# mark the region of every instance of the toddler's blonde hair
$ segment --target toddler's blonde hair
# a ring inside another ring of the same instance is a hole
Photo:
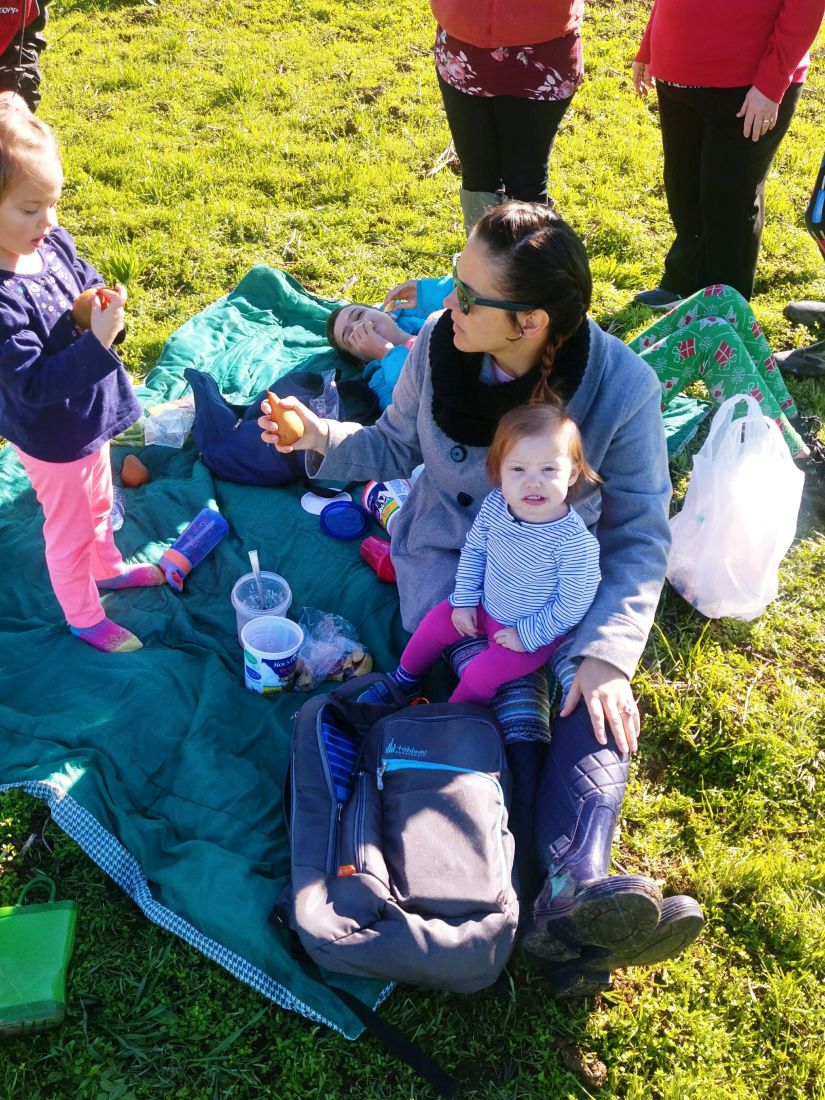
[[[0,199],[17,181],[26,176],[36,181],[43,179],[42,164],[47,157],[60,166],[60,154],[56,137],[51,127],[37,118],[23,105],[0,103]]]

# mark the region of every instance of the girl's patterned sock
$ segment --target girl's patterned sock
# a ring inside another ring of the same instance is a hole
[[[404,695],[410,700],[414,699],[420,694],[422,685],[422,678],[409,673],[400,663],[398,667],[394,672],[389,674],[391,678],[396,684]]]
[[[96,581],[98,589],[110,590],[135,587],[143,587],[158,586],[165,583],[165,576],[157,565],[144,564],[140,565],[127,566],[123,572],[114,577]]]
[[[83,628],[69,626],[72,633],[95,648],[102,652],[130,652],[142,648],[142,643],[134,634],[105,617],[100,622],[91,627]]]
[[[422,683],[421,678],[408,673],[400,664],[395,671],[387,675],[398,686],[401,692],[410,702],[420,694]],[[379,705],[392,705],[395,701],[386,685],[377,681],[358,697],[358,702],[364,702]]]

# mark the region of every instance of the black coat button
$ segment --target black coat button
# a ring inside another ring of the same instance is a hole
[[[457,445],[452,447],[449,453],[452,460],[457,463],[463,462],[467,456],[467,449],[461,445]]]
[[[473,498],[468,494],[464,492],[460,492],[457,496],[457,502],[463,507],[469,507],[473,502]]]

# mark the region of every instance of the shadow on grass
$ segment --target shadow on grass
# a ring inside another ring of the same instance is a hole
[[[635,304],[632,299],[634,291],[628,290],[629,301],[619,309],[598,314],[595,318],[602,329],[611,333],[626,342],[629,333],[634,333],[641,326],[646,326],[655,322],[661,315],[655,313],[643,306]]]
[[[161,6],[158,0],[68,0],[62,7],[62,15],[69,16],[75,13],[82,14],[94,14],[98,12],[111,12],[130,8],[135,9],[133,16],[134,21],[144,21],[161,16]]]

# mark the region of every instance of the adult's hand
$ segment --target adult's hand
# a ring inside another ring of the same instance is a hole
[[[388,290],[382,304],[382,309],[389,311],[401,309],[414,310],[417,305],[417,280],[408,280]]]
[[[653,89],[654,85],[653,79],[650,74],[650,70],[648,65],[643,63],[634,61],[631,66],[633,86],[637,95],[642,96],[647,95],[649,91]]]
[[[758,90],[755,86],[751,86],[736,117],[744,119],[743,132],[745,139],[751,138],[753,142],[757,142],[762,136],[775,127],[777,121],[779,104],[771,100]]]
[[[282,399],[280,403],[281,407],[296,412],[304,425],[304,434],[291,445],[281,445],[277,429],[277,424],[269,419],[270,407],[269,402],[265,399],[261,402],[262,416],[257,419],[258,426],[262,429],[261,436],[265,443],[273,445],[281,453],[289,453],[295,450],[312,450],[325,455],[329,434],[329,421],[319,418],[296,398],[289,396]]]
[[[586,657],[582,662],[567,695],[559,716],[568,717],[583,698],[592,721],[597,742],[604,746],[608,743],[607,728],[612,732],[618,749],[621,753],[637,751],[640,728],[640,719],[638,709],[627,677],[610,663],[594,657]]]

